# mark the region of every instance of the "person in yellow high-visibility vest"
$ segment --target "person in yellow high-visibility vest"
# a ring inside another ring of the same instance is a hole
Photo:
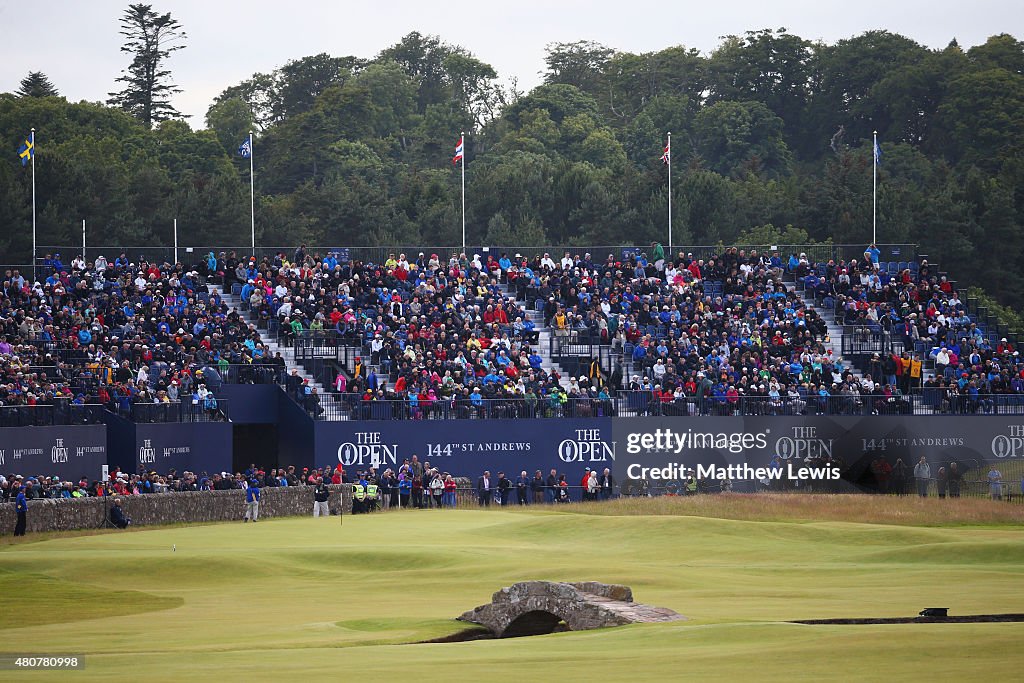
[[[361,483],[357,482],[352,484],[352,514],[357,514],[364,511],[365,497],[365,488]]]
[[[371,512],[376,510],[378,506],[379,496],[379,489],[377,485],[371,481],[366,484],[366,511]]]

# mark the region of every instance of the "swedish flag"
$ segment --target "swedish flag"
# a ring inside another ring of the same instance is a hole
[[[23,166],[26,166],[34,157],[34,135],[30,135],[19,149],[19,157]]]

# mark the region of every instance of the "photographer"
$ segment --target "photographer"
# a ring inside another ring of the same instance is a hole
[[[498,477],[497,488],[495,496],[495,501],[498,506],[507,506],[510,502],[510,494],[512,486],[512,482],[505,476],[504,472],[499,472]]]
[[[110,519],[111,523],[118,528],[125,529],[131,524],[131,519],[126,516],[121,506],[121,499],[115,497],[112,502],[112,506],[110,510]]]
[[[323,477],[319,477],[314,492],[314,498],[313,517],[318,517],[322,515],[326,517],[330,515],[328,502],[330,493],[327,485]]]

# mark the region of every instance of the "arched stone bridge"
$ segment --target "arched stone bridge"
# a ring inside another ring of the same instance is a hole
[[[633,602],[632,591],[628,586],[603,584],[595,582],[567,583],[540,581],[518,582],[493,594],[492,602],[478,607],[461,615],[458,619],[484,626],[498,637],[509,637],[546,634],[554,631],[560,622],[564,622],[569,630],[585,630],[643,622],[662,622],[686,619],[672,610]]]

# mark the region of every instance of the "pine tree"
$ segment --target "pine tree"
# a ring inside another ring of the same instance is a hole
[[[150,127],[155,123],[184,116],[170,104],[170,96],[182,91],[171,82],[170,71],[163,66],[170,54],[185,47],[184,41],[187,36],[178,22],[168,13],[160,15],[154,12],[151,5],[133,4],[128,7],[121,20],[121,33],[127,40],[120,50],[134,55],[132,63],[116,81],[125,84],[125,88],[119,92],[110,94],[109,104],[122,108]]]
[[[58,91],[45,74],[41,72],[30,72],[27,76],[21,80],[19,89],[15,93],[22,97],[55,97],[60,95]]]

